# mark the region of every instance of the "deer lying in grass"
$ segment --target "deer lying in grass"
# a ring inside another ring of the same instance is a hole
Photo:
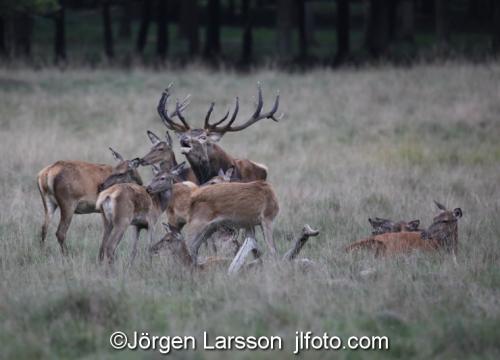
[[[413,220],[408,222],[404,221],[395,222],[391,220],[376,217],[375,219],[369,218],[368,220],[373,228],[372,235],[377,235],[385,233],[389,233],[407,231],[419,231],[420,220]]]
[[[210,257],[206,258],[201,261],[195,260],[189,250],[184,238],[178,229],[172,227],[168,224],[163,224],[166,231],[164,237],[150,248],[150,254],[157,254],[164,249],[168,249],[174,258],[180,261],[180,263],[192,269],[203,271],[229,266],[229,274],[234,274],[239,272],[243,267],[245,258],[252,252],[259,254],[255,240],[252,238],[247,238],[243,246],[234,259],[218,257]],[[319,231],[312,229],[307,223],[291,249],[287,251],[283,257],[283,261],[294,261],[309,238],[319,235]],[[257,260],[248,264],[245,268],[250,268],[261,262]]]
[[[174,177],[178,176],[180,172],[184,170],[186,163],[184,162],[172,168],[169,172],[161,172],[156,168],[152,168],[155,172],[155,176],[149,185],[145,187],[135,184],[116,184],[105,190],[100,193],[95,206],[102,212],[102,217],[104,225],[104,232],[99,254],[99,260],[101,263],[106,255],[109,263],[114,263],[115,251],[127,228],[131,225],[135,227],[135,238],[130,264],[134,261],[137,251],[137,246],[141,229],[147,229],[151,245],[154,227],[159,217],[167,208],[171,194],[173,181]]]
[[[120,154],[110,148],[113,155],[119,163],[115,166],[91,163],[80,161],[58,161],[44,168],[38,173],[37,182],[43,204],[45,215],[41,233],[41,243],[44,244],[51,219],[56,209],[60,208],[60,220],[56,234],[62,252],[65,256],[68,251],[65,242],[67,232],[74,214],[87,214],[99,212],[96,203],[100,187],[112,175],[115,176],[106,183],[107,187],[119,182],[131,182],[142,184],[141,178],[136,169],[139,164],[139,160],[124,160]]]
[[[458,219],[462,217],[462,211],[459,207],[452,211],[447,210],[445,206],[437,202],[435,202],[441,213],[433,219],[433,222],[427,230],[419,231],[391,233],[386,233],[369,237],[369,238],[357,241],[346,247],[347,252],[358,249],[368,249],[376,251],[376,256],[383,255],[392,255],[404,253],[408,253],[414,250],[435,251],[443,249],[447,252],[452,253],[455,263],[458,244],[458,228],[457,223]]]
[[[158,112],[165,126],[176,133],[180,140],[181,151],[186,157],[201,185],[216,176],[220,168],[225,171],[231,167],[235,168],[234,176],[245,182],[267,179],[267,166],[245,159],[236,159],[223,150],[217,143],[226,132],[235,132],[243,130],[260,120],[268,118],[278,122],[282,116],[275,117],[279,104],[279,94],[276,98],[272,109],[268,112],[262,114],[263,100],[260,84],[258,88],[258,101],[256,109],[246,122],[238,126],[233,126],[239,112],[239,101],[237,96],[234,111],[230,120],[224,125],[220,125],[228,119],[229,111],[219,120],[214,123],[210,123],[210,118],[214,108],[214,103],[212,103],[206,115],[204,127],[192,129],[181,112],[185,108],[184,103],[176,102],[176,108],[172,113],[178,117],[180,123],[174,121],[173,116],[165,109],[172,85],[171,83],[164,92],[158,105]]]
[[[147,130],[148,137],[153,145],[148,153],[140,159],[141,165],[156,165],[163,171],[167,171],[177,165],[178,165],[172,145],[172,140],[168,131],[167,130],[165,139],[161,139],[151,131]],[[191,167],[186,166],[185,168],[173,182],[190,181],[196,184],[199,184],[198,180]]]

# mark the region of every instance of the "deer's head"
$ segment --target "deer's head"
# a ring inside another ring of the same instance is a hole
[[[425,238],[432,239],[436,241],[448,251],[452,251],[452,248],[457,245],[458,237],[458,229],[457,222],[463,215],[461,208],[456,208],[453,210],[449,210],[439,202],[435,201],[436,205],[441,212],[433,219],[433,223],[431,225],[424,233]]]
[[[183,243],[183,237],[178,229],[163,222],[162,224],[166,232],[162,239],[155,244],[151,246],[149,250],[150,254],[154,255],[158,254],[164,250],[167,249],[175,253],[179,253],[179,251],[182,251],[185,247]]]
[[[123,183],[136,183],[142,186],[142,180],[139,173],[137,169],[140,163],[140,160],[136,158],[131,160],[126,160],[117,152],[110,147],[110,150],[113,156],[118,163],[113,169],[111,174],[103,183],[98,186],[98,191],[100,192],[116,184]]]
[[[189,103],[189,95],[181,102],[177,101],[175,108],[171,113],[167,109],[167,101],[171,94],[172,83],[171,83],[163,93],[158,105],[158,112],[162,120],[167,128],[175,132],[179,139],[182,153],[186,155],[190,160],[194,159],[200,161],[204,160],[208,161],[208,154],[212,145],[216,143],[228,132],[235,132],[243,130],[260,120],[268,118],[278,122],[283,115],[275,116],[279,106],[279,95],[276,96],[274,104],[270,112],[262,113],[263,103],[263,98],[260,85],[258,85],[258,99],[256,108],[253,114],[243,123],[237,126],[233,126],[238,114],[239,108],[239,100],[237,96],[235,99],[235,107],[229,119],[229,109],[222,118],[212,123],[210,122],[210,118],[214,109],[215,103],[212,102],[205,117],[203,128],[191,128],[182,112],[186,108]],[[176,116],[181,122],[173,121]]]
[[[419,231],[420,220],[416,219],[408,222],[404,221],[395,222],[389,219],[380,218],[376,217],[377,218],[370,218],[368,219],[370,223],[373,228],[372,234],[377,235],[385,233],[400,232],[407,231],[405,232]]]
[[[154,176],[150,183],[146,187],[146,191],[150,194],[155,194],[160,193],[171,190],[174,180],[186,167],[186,162],[182,162],[168,170],[163,170],[156,166],[157,165],[152,165],[153,172]]]
[[[172,140],[168,131],[166,132],[165,139],[162,139],[148,129],[147,134],[152,144],[150,151],[140,159],[141,165],[151,165],[160,163],[160,167],[163,169],[169,169],[173,167],[176,162],[174,153],[173,148]]]

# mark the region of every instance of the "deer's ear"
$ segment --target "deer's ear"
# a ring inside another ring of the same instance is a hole
[[[221,167],[218,172],[218,176],[222,177],[223,179],[225,176],[225,174],[223,169]]]
[[[445,206],[442,204],[434,200],[434,202],[439,209],[445,211],[447,210]]]
[[[463,216],[463,212],[462,212],[461,208],[455,208],[453,211],[454,216],[457,218],[461,218]]]
[[[120,154],[110,147],[109,146],[109,150],[110,150],[112,154],[115,159],[115,160],[120,161],[124,161],[123,157]]]
[[[217,142],[221,139],[223,135],[222,133],[215,132],[211,132],[208,134],[208,138],[213,142]]]
[[[170,234],[171,232],[172,234],[172,230],[169,224],[166,223],[162,223],[163,226],[166,232]]]
[[[151,131],[149,130],[147,130],[147,135],[152,144],[155,145],[162,141],[161,140],[158,136]]]
[[[154,176],[157,176],[161,171],[161,169],[157,166],[153,164],[151,165],[152,167],[152,171]]]
[[[169,132],[167,130],[166,133],[166,142],[169,148],[170,147],[171,149],[172,145],[172,139]]]
[[[234,171],[234,167],[232,167],[228,169],[224,175],[224,178],[226,181],[230,181],[233,173]]]

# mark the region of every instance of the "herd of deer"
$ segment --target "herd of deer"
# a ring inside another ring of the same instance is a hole
[[[279,105],[278,94],[270,111],[263,112],[263,95],[259,84],[255,111],[240,125],[234,125],[239,111],[238,96],[230,117],[230,111],[214,122],[209,121],[215,106],[212,102],[206,115],[203,128],[191,128],[183,113],[189,102],[189,95],[182,101],[176,100],[174,110],[169,111],[167,106],[172,84],[162,94],[157,110],[164,125],[178,136],[182,153],[186,156],[187,162],[178,163],[173,150],[173,143],[168,130],[164,139],[147,130],[147,134],[152,144],[150,151],[143,157],[126,160],[118,153],[110,148],[118,164],[114,166],[77,161],[58,161],[39,171],[37,181],[45,212],[45,217],[41,233],[41,243],[44,244],[51,219],[56,209],[60,208],[60,220],[56,234],[63,256],[68,253],[65,241],[67,232],[74,214],[100,213],[103,221],[103,237],[99,252],[99,263],[106,258],[110,265],[114,261],[116,249],[130,224],[136,229],[130,263],[135,260],[141,230],[147,230],[150,243],[149,253],[153,255],[165,248],[170,250],[180,262],[196,269],[229,264],[229,273],[260,263],[262,253],[255,239],[255,227],[259,224],[271,255],[276,259],[277,251],[273,237],[273,223],[279,211],[278,200],[271,184],[267,181],[268,170],[266,166],[247,159],[234,158],[216,143],[227,133],[240,131],[263,119],[271,119],[277,122],[283,117],[276,115]],[[441,211],[427,230],[419,230],[419,221],[395,223],[386,219],[369,219],[374,231],[371,237],[356,242],[347,247],[346,251],[362,248],[374,249],[378,256],[406,252],[415,249],[433,250],[444,249],[455,254],[457,247],[457,219],[463,214],[459,208],[449,212],[443,205],[436,203]],[[198,255],[200,246],[211,238],[230,240],[238,247],[233,259],[214,257],[199,260]],[[309,237],[320,233],[306,224],[293,246],[283,257],[283,261],[294,261]],[[165,235],[158,243],[153,242],[154,228],[162,213],[166,213]],[[152,166],[154,177],[145,187],[138,171],[139,166]],[[245,234],[245,242],[240,246],[238,239],[241,228]],[[255,259],[245,265],[245,260],[251,252]]]

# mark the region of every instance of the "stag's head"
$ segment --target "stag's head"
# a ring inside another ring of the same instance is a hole
[[[150,183],[146,187],[146,191],[150,194],[155,194],[160,193],[171,190],[174,180],[187,167],[186,162],[182,162],[168,170],[163,170],[156,166],[157,165],[152,165],[153,171],[154,176]]]
[[[181,152],[189,158],[194,158],[198,160],[207,158],[210,145],[217,142],[228,132],[235,132],[243,130],[262,119],[271,119],[277,122],[282,118],[282,115],[276,116],[279,105],[279,95],[276,96],[273,107],[269,112],[262,113],[263,105],[263,98],[260,83],[258,86],[258,95],[256,108],[252,115],[243,123],[237,126],[233,125],[237,118],[239,109],[239,100],[236,96],[234,110],[229,118],[230,113],[229,109],[224,116],[212,123],[210,119],[214,109],[215,103],[212,102],[205,117],[203,128],[191,128],[182,112],[186,108],[189,103],[189,94],[182,102],[176,101],[175,110],[169,112],[167,109],[167,101],[171,94],[172,83],[171,83],[163,93],[158,105],[158,112],[162,120],[167,128],[175,132],[179,139],[181,148]],[[174,121],[175,116],[180,120],[178,122]]]
[[[183,239],[182,235],[178,229],[165,223],[162,223],[166,231],[166,233],[162,239],[155,244],[150,247],[149,251],[152,256],[158,254],[165,249],[168,249],[173,252],[177,253],[182,250],[183,244]]]
[[[140,163],[140,160],[136,158],[131,160],[126,160],[117,152],[110,147],[110,152],[111,150],[113,156],[118,163],[113,169],[111,174],[103,183],[98,186],[98,191],[100,192],[116,184],[123,183],[136,183],[142,186],[142,180],[139,173],[137,169]]]
[[[389,219],[380,218],[376,217],[377,218],[370,218],[368,219],[370,223],[373,228],[372,234],[377,235],[386,233],[399,232],[408,232],[419,231],[420,220],[413,220],[408,222],[404,221],[395,222]]]
[[[175,163],[175,153],[174,155],[172,140],[168,131],[166,133],[165,139],[162,139],[152,132],[148,130],[147,134],[152,144],[150,151],[140,159],[142,165],[147,165],[160,164],[161,169],[169,169],[173,167]]]
[[[463,215],[461,208],[456,208],[453,210],[448,210],[445,206],[440,203],[435,201],[436,205],[441,212],[433,219],[433,223],[431,225],[425,232],[425,237],[436,241],[448,251],[452,251],[457,244],[458,240],[458,228],[457,224],[459,217],[460,219]]]

